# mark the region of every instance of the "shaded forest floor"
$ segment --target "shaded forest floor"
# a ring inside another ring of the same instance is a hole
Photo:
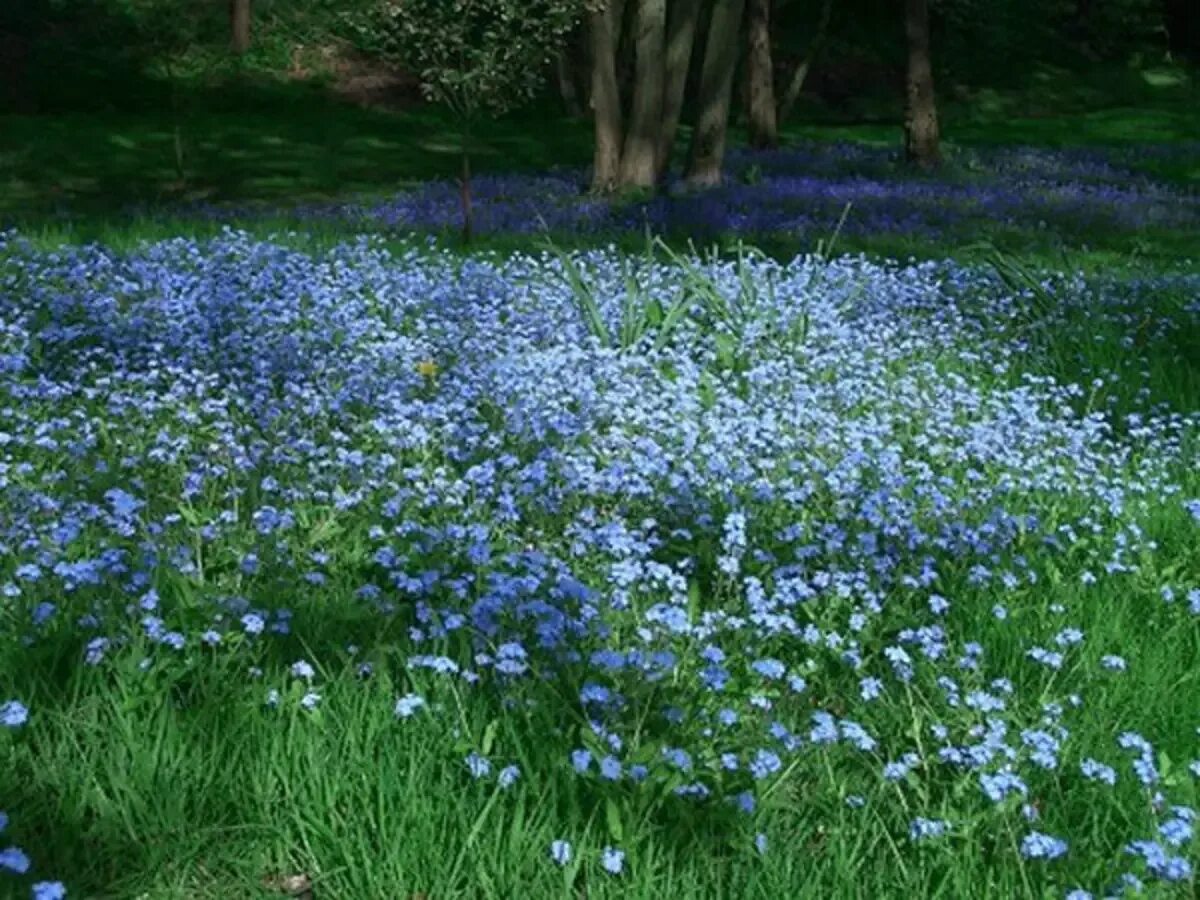
[[[328,204],[378,205],[437,180],[451,180],[459,167],[456,122],[438,109],[418,103],[389,111],[355,105],[324,83],[250,78],[178,91],[175,106],[160,102],[140,111],[0,117],[0,224],[49,241],[102,239],[113,244],[183,233],[201,235],[228,224],[262,234],[292,230],[302,221],[305,240],[334,241],[367,229],[394,238],[400,229],[361,221],[298,219],[297,209]],[[1200,188],[1200,90],[1187,71],[1100,72],[1089,80],[1059,72],[1045,72],[1020,91],[960,91],[941,111],[951,179],[968,180],[975,174],[955,162],[977,151],[1016,146],[1118,153],[1125,170],[1191,196]],[[481,176],[568,172],[583,188],[591,150],[590,123],[566,116],[557,105],[548,104],[494,121],[476,139],[472,165]],[[784,147],[835,142],[873,147],[883,155],[900,144],[897,105],[873,100],[834,110],[810,98],[798,107],[783,134]],[[1060,249],[1053,235],[1013,235],[1011,230],[964,226],[935,236],[898,233],[841,234],[840,247],[900,256],[963,253],[983,237],[1012,250],[1042,256]],[[1088,251],[1101,266],[1129,254],[1165,260],[1188,257],[1188,242],[1165,227],[1118,235],[1099,226],[1084,240],[1070,241],[1071,249]],[[755,236],[766,251],[783,258],[827,243],[840,217],[835,213],[807,232]],[[562,228],[554,239],[567,245],[611,242],[641,246],[637,228],[584,233]],[[492,233],[482,237],[482,246],[504,250],[529,244],[527,236]],[[876,167],[868,175],[886,186],[912,177],[899,165]],[[751,159],[733,179],[752,180],[756,173]],[[733,147],[743,144],[743,129],[734,125]],[[801,158],[787,176],[807,175]],[[433,227],[450,238],[455,228]],[[684,131],[677,152],[687,145]]]

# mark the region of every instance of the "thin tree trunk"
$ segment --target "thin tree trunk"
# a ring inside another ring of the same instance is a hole
[[[565,47],[555,59],[555,75],[561,99],[568,115],[574,118],[582,118],[584,112],[566,55],[568,51]]]
[[[670,159],[682,110],[701,6],[700,0],[674,0],[671,7],[665,50],[665,71],[661,126],[656,155],[656,176],[660,180],[666,176],[670,163]]]
[[[471,144],[471,124],[468,118],[463,124],[460,144],[461,156],[460,198],[462,213],[462,239],[464,245],[470,243],[474,233],[470,158]]]
[[[774,86],[774,71],[771,54],[770,33],[771,0],[748,0],[747,13],[747,41],[746,78],[748,95],[747,112],[750,145],[757,148],[772,147],[778,145],[778,127]]]
[[[603,7],[588,14],[589,43],[592,66],[592,83],[591,100],[594,122],[594,147],[592,191],[597,192],[608,192],[616,187],[619,175],[622,137],[622,116],[616,69],[616,41],[622,16],[624,0],[608,0]]]
[[[716,0],[706,47],[698,100],[698,115],[689,150],[687,181],[691,187],[717,186],[721,180],[721,168],[726,140],[733,78],[737,61],[741,22],[745,0]]]
[[[239,55],[243,54],[249,50],[251,42],[251,0],[229,0],[229,6],[231,37],[230,47],[233,53]]]
[[[666,20],[666,0],[639,0],[637,11],[637,26],[635,42],[635,62],[636,68],[631,112],[625,138],[620,170],[620,182],[622,186],[649,188],[655,185],[657,173],[656,166],[663,107],[665,66],[664,51]]]
[[[906,87],[905,146],[906,159],[923,168],[932,168],[940,162],[939,130],[931,62],[928,0],[905,0],[905,26],[908,51]]]
[[[787,118],[800,95],[812,66],[823,48],[827,35],[834,0],[824,0],[818,25],[805,57],[796,67],[781,98],[776,120],[781,123]]]
[[[591,92],[591,69],[588,42],[588,33],[586,25],[573,31],[567,42],[565,59],[567,71],[585,115],[590,108]]]

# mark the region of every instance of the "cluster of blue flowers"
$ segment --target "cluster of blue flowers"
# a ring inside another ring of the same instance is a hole
[[[1052,805],[1064,788],[1105,796],[1136,780],[1145,809],[1115,818],[1148,829],[1119,836],[1131,878],[1188,881],[1195,815],[1177,778],[1162,778],[1151,734],[1080,744],[1073,728],[1093,689],[1136,674],[1114,646],[1098,646],[1038,579],[1037,554],[1097,579],[1134,579],[1154,539],[1139,523],[1166,510],[1200,537],[1197,500],[1179,481],[1194,454],[1200,414],[1151,407],[1121,424],[1104,407],[1104,385],[1083,387],[1022,370],[1024,301],[994,276],[953,264],[887,265],[856,259],[633,265],[641,305],[691,298],[675,331],[621,347],[601,346],[553,258],[394,255],[364,239],[314,256],[230,232],[204,245],[179,238],[120,255],[95,246],[40,252],[10,233],[0,241],[0,588],[6,604],[4,640],[29,645],[66,631],[78,636],[80,666],[104,667],[119,658],[170,659],[194,647],[247,656],[293,629],[292,607],[351,591],[361,606],[406,627],[395,728],[422,728],[452,693],[490,690],[506,704],[569,702],[561,735],[561,772],[597,794],[638,791],[744,822],[759,853],[769,849],[756,817],[800,774],[808,786],[838,776],[836,816],[905,796],[897,838],[932,846],[1015,812],[1023,829],[1008,852],[1032,866],[1103,850],[1073,845]],[[613,333],[628,314],[627,263],[606,251],[578,255]],[[1065,276],[1046,282],[1064,305],[1087,303],[1097,316],[1124,316],[1129,298],[1118,286]],[[323,668],[316,656],[275,672],[295,689],[268,694],[267,706],[319,709]],[[459,762],[463,778],[510,788],[531,775],[481,743]],[[1197,629],[1200,603],[1155,602],[1169,622]],[[0,706],[0,722],[13,729],[38,716],[17,698]],[[606,846],[595,859],[618,877],[632,847]],[[1172,597],[1200,590],[1200,572],[1177,572]],[[547,852],[561,866],[576,858],[565,833]],[[23,872],[27,858],[12,847],[0,865]],[[729,301],[719,315],[695,279]],[[1171,289],[1200,290],[1200,278],[1178,276]],[[163,585],[188,582],[188,602]]]
[[[1096,229],[1129,233],[1148,228],[1194,228],[1200,225],[1200,198],[1183,188],[1157,182],[1137,170],[1152,147],[1116,151],[1027,148],[962,149],[951,153],[951,167],[934,180],[906,174],[894,149],[847,143],[801,142],[773,151],[735,150],[729,155],[727,181],[718,189],[693,194],[675,182],[657,197],[616,204],[587,195],[587,173],[570,169],[534,174],[480,175],[473,182],[475,229],[484,234],[533,234],[548,228],[555,233],[609,234],[650,229],[707,238],[732,233],[749,237],[784,236],[810,240],[827,239],[850,203],[841,231],[853,235],[916,235],[933,239],[948,233],[1002,228],[1051,233],[1061,238],[1083,239]],[[298,217],[356,222],[370,228],[456,230],[461,222],[460,189],[453,181],[432,181],[383,202],[312,204],[292,210]],[[225,207],[194,210],[227,221],[233,211]]]

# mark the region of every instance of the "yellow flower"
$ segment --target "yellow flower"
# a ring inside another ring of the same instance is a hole
[[[417,363],[417,369],[418,373],[425,377],[430,378],[434,377],[437,373],[437,365],[435,361],[431,359],[425,359]]]

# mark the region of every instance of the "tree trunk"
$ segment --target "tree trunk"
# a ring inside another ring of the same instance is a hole
[[[905,152],[907,160],[923,168],[932,168],[940,163],[939,130],[930,53],[930,40],[928,0],[905,0],[905,27],[908,50],[906,85]]]
[[[464,146],[461,158],[460,196],[463,217],[461,234],[464,245],[470,243],[473,236],[473,214],[470,165],[468,153]]]
[[[622,134],[622,115],[616,69],[616,40],[622,16],[623,0],[608,0],[603,7],[588,14],[589,43],[592,66],[592,80],[591,103],[594,121],[594,149],[592,191],[597,192],[608,192],[616,187],[619,175]]]
[[[572,74],[567,56],[568,50],[565,48],[555,59],[555,75],[559,91],[566,113],[573,118],[582,118],[584,112]]]
[[[240,55],[249,50],[251,41],[251,0],[229,0],[229,9],[231,33],[231,49],[234,54]]]
[[[706,45],[698,99],[698,114],[689,149],[687,181],[691,187],[708,187],[720,184],[722,163],[726,140],[733,78],[737,60],[744,0],[716,0]]]
[[[660,181],[667,173],[681,115],[701,5],[699,0],[673,0],[665,46],[665,71],[661,126],[656,154],[656,176]]]
[[[565,58],[568,73],[584,114],[590,109],[591,91],[591,68],[588,43],[588,32],[586,25],[578,28],[573,32],[568,41]]]
[[[793,72],[783,96],[780,101],[777,117],[778,122],[782,123],[788,116],[802,91],[805,81],[825,42],[832,10],[833,0],[824,0],[816,31],[806,55]]]
[[[771,54],[770,33],[770,14],[771,0],[748,0],[747,11],[747,39],[746,79],[748,86],[748,99],[747,110],[750,145],[757,148],[772,147],[778,145],[778,128],[774,90],[774,71]]]
[[[470,156],[472,150],[473,122],[469,116],[461,120],[460,146],[461,165],[460,182],[460,197],[462,216],[462,227],[461,232],[463,244],[469,244],[474,234],[474,226]]]
[[[620,182],[622,186],[650,188],[656,183],[657,170],[656,166],[663,107],[665,66],[664,51],[666,20],[666,0],[639,0],[637,12],[637,26],[635,42],[635,62],[636,68],[632,106],[623,149],[620,172]]]

